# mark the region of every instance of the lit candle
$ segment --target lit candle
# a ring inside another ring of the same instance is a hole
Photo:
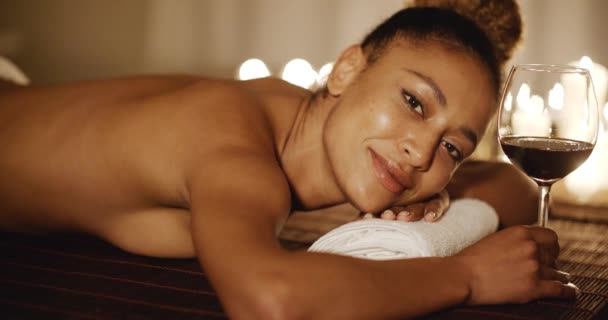
[[[596,97],[598,109],[602,112],[601,108],[606,102],[608,87],[608,69],[601,65],[592,61],[588,56],[584,56],[578,61],[571,62],[568,64],[589,70],[592,79],[594,91]],[[571,87],[565,98],[565,104],[567,107],[571,106],[569,109],[562,113],[565,121],[573,128],[569,128],[569,130],[577,131],[576,127],[579,126],[574,124],[585,120],[580,118],[581,116],[577,109],[580,108],[571,105],[582,98],[578,95],[588,94],[587,90],[582,82],[573,80],[577,76],[565,75],[562,80],[564,84]],[[603,126],[606,127],[606,119],[602,119]]]
[[[522,84],[516,97],[516,103],[517,107],[512,116],[512,134],[520,136],[531,136],[542,137],[546,136],[550,133],[551,123],[550,116],[545,108],[543,98],[537,95],[530,96],[530,87],[526,84]]]
[[[608,137],[605,135],[600,135],[593,151],[589,158],[576,170],[564,179],[564,183],[567,190],[575,196],[574,201],[581,204],[589,202],[597,192],[608,187],[608,183],[605,178],[608,177],[608,167],[602,164],[608,163]]]
[[[588,56],[584,56],[578,61],[578,66],[589,70],[593,82],[597,100],[599,106],[603,106],[606,101],[606,96],[608,88],[608,69],[605,67],[597,63],[594,63]],[[576,61],[570,64],[576,64]]]
[[[305,60],[300,58],[296,58],[288,62],[284,67],[282,73],[282,79],[291,83],[299,86],[305,88],[310,88],[316,83],[318,76],[317,72],[313,68],[309,62]]]
[[[608,163],[608,135],[604,131],[603,126],[600,126],[597,143],[592,153],[587,161],[571,174],[564,179],[564,186],[570,195],[568,200],[579,204],[606,205],[606,198],[604,194],[608,191],[608,166],[602,165]],[[589,57],[584,56],[580,61],[569,63],[589,70],[591,75],[601,118],[603,123],[608,123],[608,103],[606,103],[606,95],[608,88],[608,70],[603,66],[593,62]],[[580,113],[575,111],[572,107],[570,111],[563,113],[564,117],[562,121],[569,121],[571,132],[576,135],[575,130],[583,130],[577,125],[582,119]],[[571,95],[565,98],[565,106],[571,106],[570,101],[575,101],[574,97]],[[564,85],[571,85],[574,83],[568,83],[571,79],[564,77]],[[558,198],[563,197],[559,187],[557,191]],[[585,89],[581,87],[578,90],[584,91],[576,94],[583,94]]]

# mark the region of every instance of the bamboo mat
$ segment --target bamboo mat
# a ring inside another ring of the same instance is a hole
[[[554,219],[549,221],[549,226],[557,232],[560,238],[561,253],[557,263],[560,269],[569,273],[573,276],[573,282],[582,290],[582,295],[575,301],[543,300],[521,305],[511,305],[489,306],[471,308],[465,307],[454,308],[425,318],[430,320],[465,319],[534,320],[538,319],[549,320],[608,320],[608,224],[603,224],[579,222],[562,219]]]
[[[195,260],[154,259],[127,254],[99,240],[90,237],[61,235],[43,237],[0,233],[0,318],[5,319],[219,319],[226,318],[218,299],[204,273]],[[564,220],[553,220],[550,225],[559,233],[562,250],[559,261],[560,267],[574,276],[573,282],[584,292],[576,302],[568,302],[544,300],[522,305],[504,305],[469,308],[465,307],[454,308],[426,317],[426,319],[588,319],[593,320],[608,319],[608,225],[587,223]],[[291,248],[302,247],[296,243],[285,242]]]

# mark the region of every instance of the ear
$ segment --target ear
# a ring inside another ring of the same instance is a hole
[[[339,96],[365,67],[367,63],[366,57],[360,45],[353,45],[344,50],[335,63],[327,81],[327,87],[331,95]]]

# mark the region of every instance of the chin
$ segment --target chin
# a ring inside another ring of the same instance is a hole
[[[366,212],[377,213],[387,208],[391,205],[393,199],[388,197],[385,195],[366,188],[361,188],[356,190],[348,195],[348,202],[356,208],[362,212]]]

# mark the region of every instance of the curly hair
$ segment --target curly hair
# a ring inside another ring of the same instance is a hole
[[[379,25],[366,36],[360,45],[367,54],[369,63],[375,62],[395,39],[406,39],[416,44],[422,44],[432,41],[454,48],[475,54],[487,66],[491,73],[494,86],[497,94],[502,78],[502,70],[505,64],[510,58],[516,46],[520,42],[522,35],[522,21],[517,3],[512,0],[414,0],[414,6],[403,9],[393,15]]]

